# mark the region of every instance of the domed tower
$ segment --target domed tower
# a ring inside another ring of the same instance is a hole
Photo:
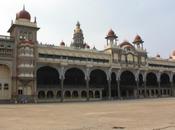
[[[107,46],[110,45],[111,46],[116,44],[117,46],[117,41],[118,35],[117,37],[115,33],[111,28],[108,32],[107,36],[105,38],[107,41]]]
[[[22,96],[25,96],[33,98],[35,94],[36,86],[35,74],[36,62],[35,60],[37,55],[36,56],[37,36],[37,32],[39,29],[37,26],[36,19],[36,17],[32,23],[31,18],[31,16],[29,12],[25,10],[25,7],[23,7],[23,9],[16,14],[16,18],[14,24],[12,21],[12,24],[8,31],[11,34],[9,35],[15,39],[14,59],[13,70],[12,75],[12,79],[13,79],[12,83],[15,89],[13,89],[13,96],[18,98]]]
[[[143,45],[144,41],[142,39],[139,35],[136,35],[135,40],[134,38],[133,44],[137,46],[137,48],[142,48],[143,50]]]
[[[72,42],[71,46],[79,48],[83,48],[84,47],[83,43],[84,45],[84,38],[82,29],[80,28],[80,24],[81,23],[77,22],[76,27],[74,30],[73,39],[73,44]]]

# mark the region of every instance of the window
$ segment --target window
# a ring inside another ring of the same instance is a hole
[[[134,58],[135,63],[139,62],[138,61],[138,57],[136,55]]]
[[[0,91],[2,88],[2,84],[0,82]]]
[[[131,54],[129,54],[128,53],[127,58],[128,63],[132,63],[133,61],[133,55]]]
[[[125,55],[122,55],[121,57],[121,61],[124,62],[125,62]]]
[[[28,34],[28,40],[32,40],[32,33],[30,31]]]
[[[8,83],[5,83],[4,86],[4,90],[8,90],[9,88],[9,87]]]
[[[18,95],[22,95],[23,93],[22,89],[19,89],[18,91]]]

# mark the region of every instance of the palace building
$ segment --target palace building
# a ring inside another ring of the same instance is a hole
[[[52,102],[75,101],[111,100],[118,99],[122,99],[164,97],[170,97],[175,95],[175,50],[168,59],[162,59],[159,54],[155,57],[148,57],[146,49],[144,49],[144,42],[140,36],[138,35],[133,38],[133,42],[125,41],[121,43],[117,43],[118,37],[111,28],[105,37],[106,41],[106,49],[98,51],[95,47],[91,48],[84,40],[83,32],[78,21],[73,33],[73,41],[68,47],[62,40],[59,46],[39,43],[37,40],[37,33],[39,29],[36,18],[32,22],[30,13],[23,8],[20,12],[16,14],[16,18],[14,22],[12,22],[8,31],[11,36],[0,36],[0,101],[19,102],[23,101],[30,102]]]

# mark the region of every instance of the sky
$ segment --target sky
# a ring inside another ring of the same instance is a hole
[[[23,9],[23,5],[25,5],[25,9],[31,13],[32,21],[36,15],[38,27],[41,29],[38,32],[38,41],[44,43],[59,45],[62,40],[67,44],[65,45],[70,45],[73,35],[73,31],[78,20],[79,21],[84,34],[85,40],[91,47],[95,46],[96,48],[100,50],[104,49],[106,42],[105,37],[109,30],[113,29],[118,37],[118,44],[126,40],[132,42],[135,36],[138,34],[141,36],[144,42],[144,47],[147,51],[149,56],[155,56],[159,53],[162,58],[168,58],[169,56],[175,48],[175,10],[174,6],[175,4],[175,0],[5,0],[1,0],[0,17],[0,35],[9,35],[7,32],[11,24],[11,20],[15,20],[16,13]]]

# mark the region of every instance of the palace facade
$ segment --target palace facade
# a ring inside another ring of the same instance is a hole
[[[37,25],[36,17],[33,22],[31,19],[30,13],[23,8],[18,14],[17,12],[15,21],[11,23],[9,30],[10,36],[0,36],[0,101],[21,102],[25,101],[28,102],[52,102],[75,101],[109,100],[120,99],[160,97],[169,97],[175,95],[175,51],[169,59],[162,59],[159,54],[155,57],[148,57],[147,52],[144,48],[142,39],[138,34],[134,39],[132,43],[125,41],[119,44],[117,41],[118,37],[112,29],[107,33],[106,40],[106,49],[99,51],[95,47],[91,48],[84,40],[83,32],[80,27],[80,23],[77,21],[73,36],[73,42],[68,46],[62,41],[59,46],[44,44],[37,42],[37,32],[39,28]]]

